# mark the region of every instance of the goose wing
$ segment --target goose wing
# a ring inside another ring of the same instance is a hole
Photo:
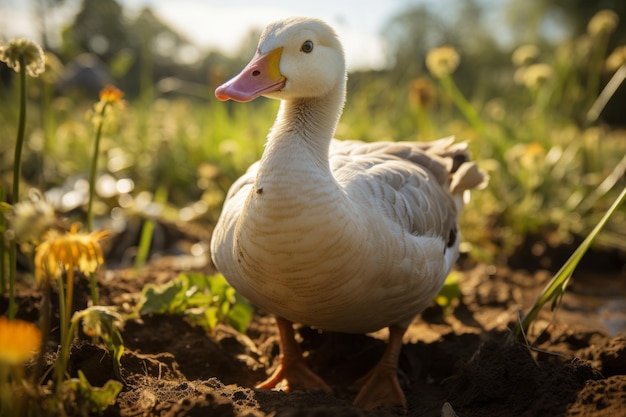
[[[366,143],[358,141],[339,141],[335,140],[331,143],[330,162],[334,176],[354,202],[363,207],[369,207],[379,212],[410,234],[440,237],[451,246],[456,239],[456,228],[461,202],[461,191],[480,185],[484,180],[483,175],[474,164],[470,162],[466,143],[453,144],[454,138],[447,138],[427,143],[407,142],[384,142]]]

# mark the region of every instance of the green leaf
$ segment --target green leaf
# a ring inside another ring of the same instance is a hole
[[[78,379],[74,378],[67,381],[66,383],[77,395],[77,400],[82,408],[86,408],[89,412],[102,414],[108,406],[115,404],[116,399],[123,387],[122,383],[118,381],[112,380],[107,381],[103,387],[92,387],[83,372],[79,369],[78,372]]]
[[[246,331],[248,325],[252,319],[254,312],[254,308],[249,301],[239,294],[235,294],[236,301],[232,306],[229,312],[228,316],[229,324],[236,330],[242,333]]]
[[[195,287],[202,292],[206,291],[210,291],[209,280],[207,276],[201,273],[195,272],[180,274],[179,279],[187,281],[190,287]]]
[[[210,276],[195,272],[179,274],[177,280],[161,286],[157,286],[150,284],[145,286],[142,292],[142,298],[138,308],[139,314],[162,313],[168,313],[184,315],[191,323],[201,326],[211,332],[218,323],[224,322],[229,324],[238,331],[243,332],[252,318],[254,309],[249,302],[232,288],[221,274],[217,274]]]
[[[444,285],[436,297],[435,300],[436,303],[445,310],[452,304],[453,300],[458,299],[461,293],[460,286],[458,280],[458,273],[452,271],[446,279]]]
[[[214,329],[220,320],[219,321],[218,313],[218,309],[215,307],[210,307],[206,309],[204,313],[204,317],[206,321],[206,325],[208,329]]]
[[[208,288],[210,292],[214,297],[218,297],[223,298],[226,294],[227,288],[232,288],[221,274],[216,274],[212,276],[207,280]]]
[[[75,322],[82,319],[83,330],[87,335],[98,338],[103,341],[112,356],[114,372],[116,376],[120,381],[124,381],[121,375],[121,359],[124,349],[123,339],[120,331],[123,326],[123,318],[113,307],[107,306],[90,306],[88,308],[75,313],[71,322]]]
[[[143,290],[141,300],[138,306],[138,312],[141,314],[175,312],[176,306],[180,304],[181,292],[184,295],[186,287],[182,281],[174,281],[163,286],[158,286],[151,284],[146,285]]]
[[[108,350],[111,352],[113,361],[114,372],[119,381],[125,382],[121,374],[121,358],[123,354],[124,350],[124,346],[122,337],[120,332],[117,328],[111,333],[111,337],[104,341]]]

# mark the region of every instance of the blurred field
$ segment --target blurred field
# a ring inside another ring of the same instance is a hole
[[[248,389],[272,369],[279,348],[275,327],[266,313],[255,310],[213,269],[207,245],[229,186],[260,156],[279,104],[263,98],[247,104],[217,102],[212,91],[242,68],[252,55],[259,34],[253,31],[235,59],[216,51],[203,51],[196,62],[182,62],[178,53],[193,45],[145,8],[131,18],[115,0],[84,0],[75,18],[61,29],[61,43],[51,48],[43,35],[46,72],[25,79],[25,99],[10,51],[18,42],[0,41],[0,220],[0,312],[0,337],[0,415],[79,415],[94,415],[180,415],[200,410],[238,416],[243,408],[263,416],[294,406],[346,408],[352,382],[381,345],[380,334],[344,336],[297,327],[311,363],[331,376],[337,396]],[[450,135],[468,142],[475,158],[491,179],[486,189],[474,191],[462,216],[462,268],[452,274],[435,302],[412,324],[404,343],[402,363],[411,416],[441,415],[442,404],[469,416],[530,414],[564,416],[623,410],[625,300],[626,206],[617,209],[595,241],[583,274],[577,275],[562,305],[561,320],[541,307],[549,301],[557,305],[580,256],[548,286],[549,270],[556,271],[626,189],[626,32],[626,2],[606,0],[606,10],[587,0],[509,0],[500,2],[466,1],[446,15],[422,5],[411,5],[388,23],[389,68],[349,73],[347,105],[335,136],[341,139],[427,141]],[[512,39],[506,42],[488,17],[494,6],[507,7]],[[22,157],[13,156],[20,147],[22,103],[26,111]],[[558,289],[535,302],[536,309],[527,310],[541,287]],[[65,1],[39,2],[42,28],[46,10]],[[514,327],[523,328],[524,343],[513,343]],[[19,191],[13,180],[19,160]],[[523,322],[519,311],[533,311]]]
[[[430,140],[450,135],[470,142],[475,157],[492,178],[487,190],[475,192],[463,217],[464,249],[479,259],[504,260],[517,248],[530,240],[536,256],[551,247],[571,243],[587,234],[625,185],[626,141],[623,85],[608,95],[608,110],[598,115],[588,114],[606,82],[625,65],[626,57],[619,21],[594,29],[591,24],[556,44],[545,39],[506,48],[493,45],[494,35],[478,30],[476,37],[485,41],[483,50],[464,50],[463,27],[441,29],[440,42],[453,45],[461,62],[444,77],[433,76],[424,65],[426,53],[438,45],[423,41],[417,45],[415,55],[407,57],[407,46],[397,45],[396,65],[387,71],[350,73],[348,101],[336,137],[366,140]],[[200,65],[165,71],[159,56],[130,57],[127,48],[100,57],[114,84],[127,91],[125,107],[112,113],[105,121],[98,165],[99,183],[95,209],[99,227],[123,228],[124,219],[131,215],[152,216],[154,195],[160,189],[166,204],[159,204],[158,214],[172,221],[197,221],[209,226],[215,221],[228,186],[261,154],[265,136],[273,121],[278,103],[263,99],[247,104],[221,103],[213,98],[212,90],[248,58],[250,47],[242,47],[242,57],[231,61],[213,53]],[[44,191],[58,211],[80,221],[93,144],[93,105],[97,100],[95,89],[60,89],[68,63],[81,49],[77,34],[49,59],[47,71],[40,78],[28,80],[26,147],[23,158],[23,191],[31,187]],[[4,81],[0,88],[0,159],[2,187],[9,191],[18,109],[17,77],[3,67]],[[598,239],[598,244],[626,251],[626,210],[620,209]],[[410,20],[432,17],[426,9],[416,8],[390,22],[410,35]]]

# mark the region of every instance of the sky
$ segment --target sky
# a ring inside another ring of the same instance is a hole
[[[437,1],[433,0],[322,0],[297,1],[293,0],[212,0],[119,0],[130,14],[145,6],[150,6],[161,19],[205,49],[213,48],[232,55],[237,53],[243,40],[253,27],[261,29],[271,22],[281,18],[298,15],[318,17],[330,23],[337,31],[344,44],[349,69],[381,68],[386,65],[385,42],[381,33],[385,23],[410,5]],[[0,0],[0,39],[22,36],[37,40],[37,30],[32,17],[32,6],[36,1],[12,0]],[[71,20],[81,2],[77,0],[66,0],[67,6],[56,9],[47,17],[51,25],[61,25]]]

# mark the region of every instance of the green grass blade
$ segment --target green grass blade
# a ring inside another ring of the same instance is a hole
[[[518,339],[520,334],[526,334],[530,325],[541,309],[551,299],[553,303],[552,308],[554,308],[563,294],[571,276],[576,267],[598,234],[612,215],[626,198],[626,186],[622,191],[620,195],[591,232],[556,274],[540,295],[523,319],[516,327],[513,333],[514,339]]]
[[[134,268],[136,273],[145,264],[149,256],[156,219],[149,217],[145,219],[145,220],[142,228],[138,250],[135,260]],[[168,194],[168,189],[164,186],[159,186],[154,197],[154,203],[164,206],[167,202]]]

